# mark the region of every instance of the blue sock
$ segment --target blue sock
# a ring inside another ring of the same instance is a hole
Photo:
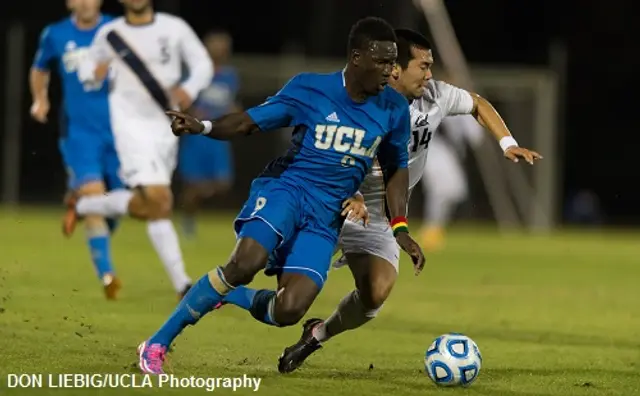
[[[230,292],[225,296],[224,301],[226,303],[232,304],[249,311],[253,303],[254,298],[258,290],[254,289],[244,286],[238,286]]]
[[[185,328],[190,325],[194,325],[198,320],[213,309],[215,305],[222,301],[224,296],[217,291],[211,284],[208,273],[197,281],[191,288],[182,300],[169,318],[158,331],[149,340],[149,344],[158,343],[168,347],[181,332]],[[224,283],[224,279],[221,268],[217,268],[216,271],[220,280]]]
[[[101,280],[105,274],[113,274],[114,272],[111,261],[110,246],[110,238],[106,230],[103,235],[98,234],[90,236],[87,241],[89,246],[94,266],[98,276]]]
[[[263,323],[273,326],[279,326],[279,324],[274,320],[273,315],[276,293],[275,291],[262,289],[255,292],[255,294],[251,305],[249,311],[254,318]]]

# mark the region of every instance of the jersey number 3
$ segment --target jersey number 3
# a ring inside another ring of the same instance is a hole
[[[427,128],[423,128],[421,129],[414,129],[412,132],[413,138],[411,151],[415,153],[419,147],[424,146],[423,149],[426,150],[432,137],[432,132]]]
[[[159,39],[160,51],[160,61],[162,65],[167,64],[171,59],[171,55],[169,51],[169,41],[167,38],[163,37]]]

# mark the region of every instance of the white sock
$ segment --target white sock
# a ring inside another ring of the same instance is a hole
[[[76,210],[78,214],[83,216],[88,215],[100,215],[106,217],[118,217],[128,213],[128,206],[130,201],[133,196],[133,192],[128,190],[115,190],[105,194],[80,197],[76,205]]]
[[[455,200],[447,196],[439,194],[431,194],[426,204],[426,215],[425,219],[427,224],[435,226],[446,226],[450,221],[453,212],[457,203]]]
[[[147,229],[149,237],[170,278],[174,288],[178,292],[183,291],[186,286],[191,284],[192,280],[186,273],[179,242],[178,236],[170,219],[162,219],[147,222]]]
[[[354,290],[344,297],[340,302],[337,309],[325,322],[314,329],[313,334],[318,341],[323,342],[345,331],[355,329],[363,325],[375,317],[378,310],[368,311],[362,303],[358,290]]]

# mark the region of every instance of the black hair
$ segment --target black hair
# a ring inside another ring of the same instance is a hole
[[[376,17],[366,17],[356,22],[352,27],[349,34],[348,43],[348,52],[350,53],[354,50],[364,50],[368,49],[371,42],[376,41],[387,41],[396,42],[396,36],[392,26],[384,19]]]
[[[397,62],[401,67],[402,69],[406,69],[409,63],[413,58],[412,48],[417,48],[425,50],[432,50],[431,42],[423,35],[413,30],[400,28],[394,31],[397,38],[397,45],[398,53]]]

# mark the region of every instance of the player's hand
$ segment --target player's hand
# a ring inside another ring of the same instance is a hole
[[[343,202],[342,206],[343,210],[341,214],[343,216],[347,216],[347,219],[354,222],[358,222],[362,220],[364,225],[367,226],[369,223],[369,213],[361,194],[356,196],[349,198]]]
[[[47,122],[47,118],[50,108],[50,104],[48,100],[36,100],[32,105],[30,111],[31,116],[38,122],[43,123],[43,124]]]
[[[186,134],[201,134],[204,130],[204,125],[196,118],[188,114],[182,112],[170,110],[165,112],[168,116],[173,117],[173,122],[172,120],[171,127],[172,131],[175,136],[182,136]]]
[[[519,162],[519,158],[524,158],[527,163],[533,165],[535,160],[539,160],[543,158],[540,154],[534,151],[521,147],[515,146],[511,146],[504,152],[504,156],[515,163]]]
[[[190,108],[193,103],[192,99],[186,91],[181,87],[174,87],[171,92],[172,98],[182,111],[185,111]]]
[[[425,264],[425,258],[422,250],[418,243],[406,232],[401,232],[396,236],[396,240],[398,244],[403,250],[409,254],[411,258],[414,265],[415,275],[418,276],[423,269]]]

